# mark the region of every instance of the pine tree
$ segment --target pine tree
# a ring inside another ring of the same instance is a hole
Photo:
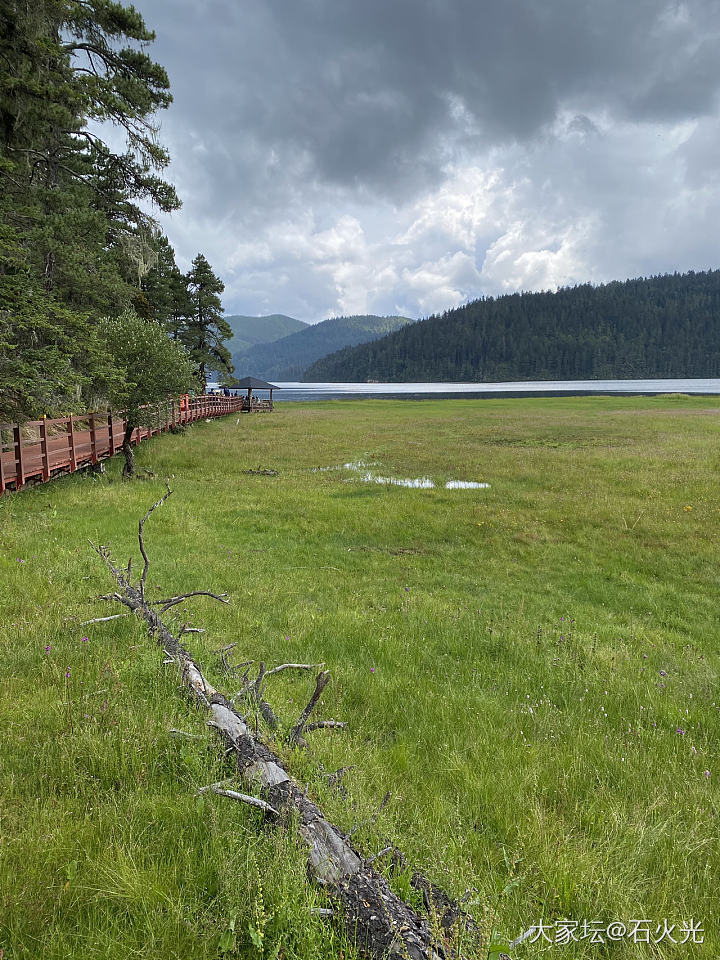
[[[4,417],[34,416],[48,409],[72,409],[85,404],[96,376],[106,376],[108,360],[97,341],[92,318],[100,313],[117,314],[136,298],[139,279],[152,261],[154,224],[138,203],[149,200],[165,211],[180,206],[174,190],[157,175],[169,161],[166,152],[156,143],[155,112],[171,103],[166,72],[149,58],[143,48],[154,36],[134,9],[109,0],[0,0],[0,336],[0,411]],[[116,153],[86,124],[89,119],[115,125],[126,133],[127,150]],[[52,370],[58,375],[54,392],[42,385]]]
[[[181,340],[188,349],[197,369],[199,382],[206,389],[208,373],[217,372],[222,377],[228,377],[233,371],[230,353],[222,343],[232,337],[232,330],[222,316],[223,310],[220,295],[224,290],[224,284],[214,273],[207,259],[200,252],[195,258],[186,279],[192,307],[192,315],[187,326],[181,335]]]

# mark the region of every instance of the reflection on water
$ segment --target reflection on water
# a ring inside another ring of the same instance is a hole
[[[434,482],[428,478],[402,479],[391,477],[386,477],[375,475],[371,473],[367,473],[358,477],[359,481],[384,485],[391,485],[414,488],[427,489],[435,488]]]
[[[720,378],[694,379],[581,380],[565,381],[528,381],[493,383],[439,383],[435,382],[379,383],[277,382],[278,391],[273,398],[278,401],[333,399],[356,397],[433,397],[437,398],[457,396],[476,397],[499,395],[532,396],[615,394],[654,394],[675,393],[720,395]]]
[[[364,460],[356,460],[339,465],[335,465],[312,468],[310,472],[328,472],[346,470],[358,473],[363,469],[367,471],[355,478],[362,482],[383,485],[389,485],[420,489],[434,489],[436,485],[429,477],[417,478],[401,478],[381,476],[366,470],[368,466],[380,466],[379,462],[371,463]],[[491,484],[477,481],[449,480],[444,485],[446,489],[476,489],[489,488]]]
[[[452,480],[445,483],[446,489],[473,489],[490,488],[490,483],[472,481]]]

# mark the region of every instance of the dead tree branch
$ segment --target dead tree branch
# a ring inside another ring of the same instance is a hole
[[[141,616],[161,649],[177,662],[182,682],[191,695],[210,712],[209,725],[221,735],[227,753],[234,756],[238,774],[245,783],[260,789],[261,799],[226,789],[220,784],[212,785],[208,791],[259,807],[258,799],[268,806],[260,807],[265,814],[276,819],[293,818],[299,838],[308,849],[308,869],[311,877],[334,902],[349,935],[363,953],[377,960],[388,957],[398,960],[447,960],[458,955],[446,943],[438,943],[433,933],[433,925],[391,891],[387,881],[352,845],[348,836],[324,817],[286,770],[279,756],[263,743],[229,701],[207,681],[197,663],[163,622],[160,616],[144,598],[144,588],[149,562],[142,546],[146,566],[138,588],[132,584],[126,571],[119,569],[104,546],[93,547],[107,566],[118,586],[117,598],[125,607]],[[315,692],[292,731],[299,737],[329,678],[329,671],[323,671],[317,676]],[[375,820],[387,801],[386,797],[375,815]]]
[[[292,744],[296,744],[300,739],[305,728],[305,725],[317,702],[330,679],[330,671],[321,671],[316,678],[316,686],[313,694],[294,727],[292,729],[288,737],[288,741]]]
[[[144,562],[144,566],[139,585],[139,592],[144,599],[146,580],[150,562],[145,549],[144,540],[144,527],[145,523],[153,511],[159,507],[173,494],[166,480],[166,493],[157,501],[151,506],[144,516],[139,522],[138,529],[138,536],[139,546]],[[128,564],[128,580],[130,576],[132,557]]]

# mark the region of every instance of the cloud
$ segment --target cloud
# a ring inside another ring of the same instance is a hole
[[[225,307],[231,313],[289,313],[311,321],[339,312],[405,312],[418,317],[484,294],[716,265],[717,259],[720,59],[716,55],[720,16],[715,0],[664,3],[659,0],[550,0],[542,5],[525,0],[364,0],[312,0],[291,4],[277,0],[219,0],[202,6],[186,0],[149,0],[141,5],[147,22],[158,31],[153,54],[169,71],[176,102],[162,119],[161,137],[174,158],[170,171],[185,208],[165,223],[183,264],[201,249],[226,282]]]

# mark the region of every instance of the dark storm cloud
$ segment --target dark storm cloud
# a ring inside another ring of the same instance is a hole
[[[159,29],[158,53],[171,72],[177,99],[190,126],[205,126],[212,117],[241,164],[248,148],[254,169],[264,151],[306,160],[309,174],[332,183],[404,193],[438,175],[449,149],[464,144],[476,150],[510,140],[528,140],[553,119],[562,103],[575,102],[637,120],[703,115],[714,108],[720,79],[716,3],[697,0],[683,5],[647,0],[556,0],[552,2],[453,0],[300,0],[251,0],[203,5],[179,0],[169,4],[155,1],[145,5],[147,19]],[[251,179],[261,188],[262,178],[255,168]]]
[[[175,158],[170,173],[186,205],[168,229],[184,259],[204,247],[224,271],[228,297],[246,312],[300,311],[305,318],[352,307],[423,312],[487,292],[654,271],[686,262],[709,240],[708,223],[716,207],[720,16],[716,0],[535,0],[214,0],[141,0],[142,13],[159,36],[151,52],[168,69],[176,102],[162,119],[161,137]],[[677,231],[658,249],[658,223],[664,204],[670,207],[662,222]]]

